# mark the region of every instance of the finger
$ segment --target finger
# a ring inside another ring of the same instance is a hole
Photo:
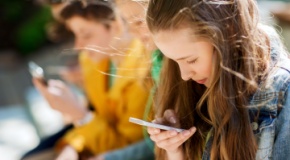
[[[52,79],[48,81],[49,86],[56,87],[61,89],[64,88],[65,84],[60,80],[58,80]]]
[[[165,111],[163,116],[166,121],[169,122],[175,126],[177,124],[178,118],[174,110],[170,109],[169,109],[165,110]]]
[[[61,89],[57,87],[48,87],[47,92],[48,90],[48,93],[52,94],[50,95],[58,96],[58,97],[62,95],[63,95],[63,93]]]
[[[163,117],[159,118],[161,117],[157,117],[151,122],[154,123],[161,124],[165,124],[166,122],[164,118]]]
[[[160,129],[155,128],[151,127],[147,127],[147,132],[151,135],[159,134],[161,131]]]
[[[163,141],[169,138],[171,138],[177,135],[178,134],[177,131],[173,130],[169,131],[163,131],[158,134],[152,135],[150,135],[150,137],[154,142],[158,142]]]
[[[45,97],[49,96],[47,95],[49,94],[47,88],[48,90],[47,86],[44,85],[39,79],[35,78],[33,78],[33,81],[32,79],[34,85],[36,88],[40,93],[42,95]]]
[[[177,146],[176,147],[181,145],[182,144],[187,140],[196,132],[196,128],[194,127],[193,127],[188,130],[182,132],[171,138],[166,139],[162,141],[160,141],[158,142],[158,146],[162,148],[168,148],[173,145]]]
[[[57,80],[49,80],[48,83],[48,91],[52,94],[58,96],[62,95],[62,94],[70,92],[69,88],[67,87],[63,81]]]
[[[189,130],[187,131],[189,132],[180,133],[176,136],[163,141],[157,142],[156,145],[157,146],[160,148],[164,149],[168,151],[171,151],[176,150],[187,140],[195,133],[196,129],[191,129]]]
[[[34,85],[37,89],[44,90],[42,89],[47,88],[42,84],[44,83],[40,83],[42,82],[37,78],[33,78],[32,81]]]

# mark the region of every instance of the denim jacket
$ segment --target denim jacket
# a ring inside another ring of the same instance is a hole
[[[255,94],[251,97],[250,102],[249,111],[251,122],[252,127],[258,146],[258,150],[256,156],[256,160],[290,160],[290,61],[286,54],[281,53],[279,49],[281,43],[271,38],[271,68],[268,74],[267,78],[260,82],[259,87]],[[210,160],[210,151],[212,139],[210,138],[206,145],[203,155],[202,160]]]

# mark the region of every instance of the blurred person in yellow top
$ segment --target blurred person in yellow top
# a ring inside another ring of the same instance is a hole
[[[122,16],[126,21],[128,25],[129,31],[133,36],[141,40],[145,47],[148,52],[147,54],[151,57],[150,63],[151,71],[151,77],[153,81],[154,85],[151,90],[149,98],[147,102],[146,111],[143,117],[144,120],[151,121],[153,116],[154,116],[153,109],[155,107],[153,101],[155,93],[159,83],[159,76],[161,71],[163,60],[163,56],[159,49],[158,49],[154,43],[146,23],[145,19],[146,15],[146,11],[148,4],[149,0],[116,0],[116,5],[118,10]],[[93,157],[88,160],[125,160],[123,159],[130,160],[151,160],[155,159],[154,154],[154,144],[149,137],[146,130],[144,134],[145,139],[124,148],[112,151],[109,151],[97,156]]]
[[[75,48],[83,51],[80,56],[80,62],[84,78],[84,88],[87,95],[94,107],[94,111],[90,112],[87,108],[83,106],[63,82],[56,80],[50,80],[47,87],[35,79],[33,81],[35,85],[48,101],[51,107],[65,114],[69,114],[72,118],[73,122],[77,126],[60,141],[58,147],[62,147],[60,153],[57,157],[58,160],[62,160],[67,159],[72,160],[81,158],[78,153],[85,153],[89,152],[93,155],[97,155],[106,151],[117,149],[143,139],[142,127],[131,123],[128,120],[130,116],[142,118],[150,89],[146,82],[146,78],[148,74],[149,70],[147,58],[145,53],[146,51],[141,42],[137,40],[133,40],[122,25],[123,21],[116,15],[111,2],[99,0],[92,1],[74,1],[68,4],[61,12],[61,16],[67,26],[75,34]]]

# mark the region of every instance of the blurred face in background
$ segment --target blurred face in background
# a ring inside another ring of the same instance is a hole
[[[111,28],[106,25],[102,23],[91,20],[78,16],[74,16],[66,21],[66,24],[68,27],[73,33],[75,37],[75,48],[78,49],[84,50],[85,49],[94,60],[98,61],[105,58],[108,58],[109,54],[108,51],[110,48],[110,43],[112,40],[114,36],[114,34]],[[89,48],[91,49],[86,49]]]
[[[129,27],[129,31],[137,38],[138,38],[145,44],[149,43],[151,39],[150,34],[150,33],[146,24],[145,18],[146,12],[146,7],[145,5],[138,2],[133,1],[129,0],[118,0],[117,2],[117,6],[120,11],[122,16],[127,22]]]

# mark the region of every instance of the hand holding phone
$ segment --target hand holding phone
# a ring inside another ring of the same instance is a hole
[[[35,78],[39,79],[43,84],[47,86],[47,82],[44,77],[44,72],[42,68],[38,65],[35,63],[31,61],[28,63],[29,70],[32,76]]]
[[[181,132],[185,130],[183,129],[176,128],[169,126],[163,125],[149,122],[136,118],[130,117],[129,119],[129,123],[130,122],[144,126],[155,128],[161,129],[164,130],[174,130],[178,132]]]

